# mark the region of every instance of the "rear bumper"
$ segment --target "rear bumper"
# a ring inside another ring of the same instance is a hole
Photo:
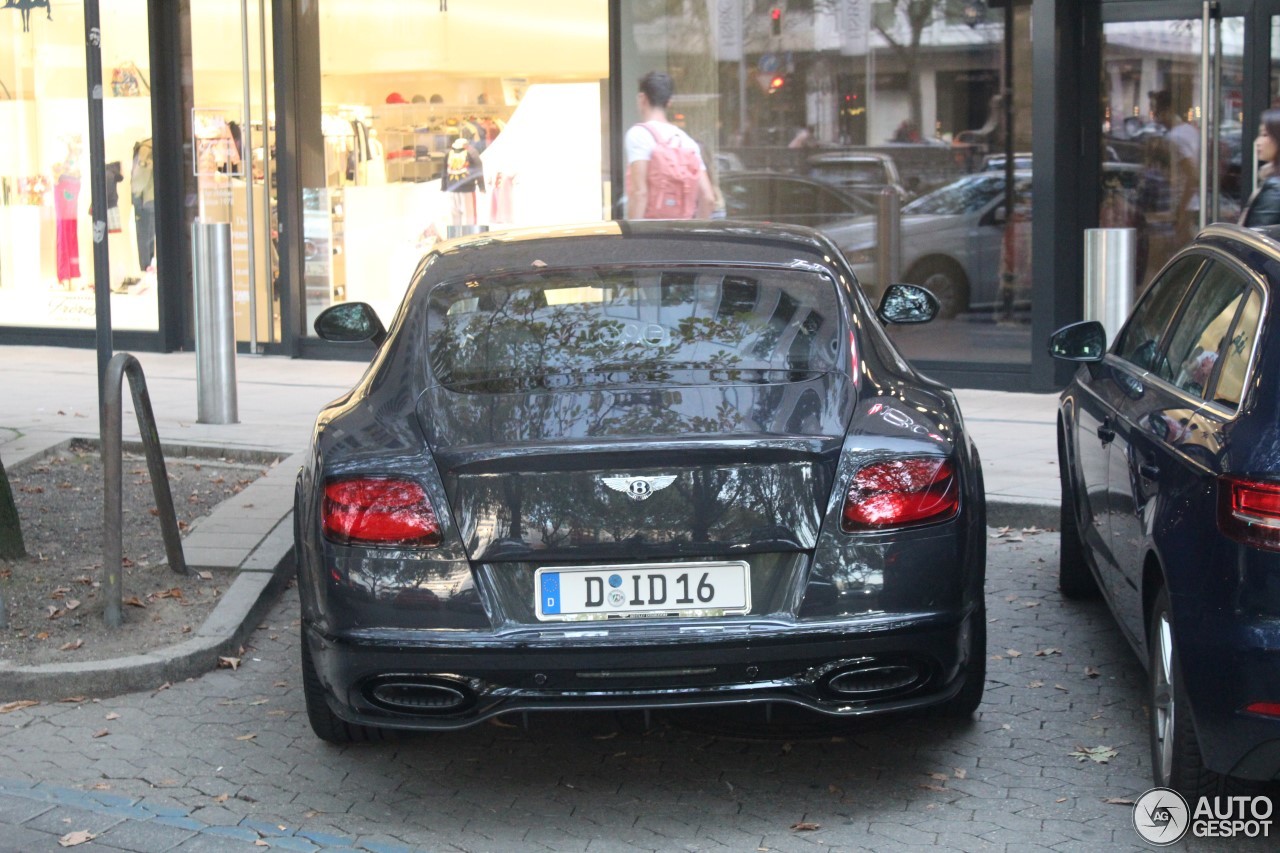
[[[1258,781],[1280,780],[1280,718],[1244,711],[1251,703],[1280,703],[1280,620],[1268,618],[1242,620],[1229,614],[1217,619],[1218,613],[1207,613],[1190,638],[1185,630],[1179,652],[1193,707],[1197,735],[1207,766],[1216,772]],[[1195,636],[1215,638],[1210,642],[1194,641]]]
[[[913,614],[877,620],[878,625],[766,626],[725,639],[600,642],[587,637],[576,643],[494,640],[482,646],[422,638],[422,632],[381,633],[377,636],[326,636],[306,624],[303,633],[332,711],[347,722],[398,729],[445,730],[465,728],[501,714],[530,711],[702,707],[732,704],[782,702],[840,718],[925,707],[945,701],[959,692],[967,666],[973,615]]]

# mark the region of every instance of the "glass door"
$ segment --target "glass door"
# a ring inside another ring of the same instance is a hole
[[[1246,63],[1246,10],[1222,2],[1160,3],[1158,14],[1143,16],[1152,4],[1103,4],[1101,52],[1100,226],[1134,228],[1137,232],[1137,282],[1139,289],[1205,224],[1237,220],[1250,188],[1253,133],[1245,121]]]
[[[255,353],[281,339],[281,316],[278,271],[275,136],[271,53],[271,5],[269,0],[191,0],[189,5],[190,53],[187,58],[191,84],[188,137],[191,152],[187,167],[189,195],[188,215],[205,224],[229,223],[236,340]]]

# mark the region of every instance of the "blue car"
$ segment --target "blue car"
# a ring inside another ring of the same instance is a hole
[[[1255,783],[1280,778],[1280,345],[1275,289],[1280,277],[1280,231],[1262,232],[1216,224],[1175,255],[1151,282],[1108,349],[1104,328],[1093,320],[1067,326],[1050,337],[1052,355],[1083,364],[1061,395],[1057,428],[1062,490],[1060,589],[1069,599],[1102,595],[1149,672],[1150,741],[1155,782],[1191,797],[1243,793]]]

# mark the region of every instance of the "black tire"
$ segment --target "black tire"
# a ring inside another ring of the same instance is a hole
[[[936,708],[936,713],[941,716],[953,718],[967,718],[972,716],[981,704],[985,688],[987,657],[987,620],[985,603],[975,611],[972,617],[968,654],[962,686],[959,692]]]
[[[1060,509],[1059,588],[1064,597],[1075,600],[1085,600],[1099,598],[1100,592],[1097,581],[1090,568],[1079,529],[1074,490],[1071,485],[1069,463],[1067,458],[1063,428],[1060,422],[1058,429],[1058,454],[1061,489]]]
[[[1263,789],[1260,784],[1220,774],[1206,768],[1197,738],[1174,641],[1174,630],[1167,591],[1161,587],[1152,605],[1148,638],[1148,676],[1149,730],[1153,779],[1156,786],[1172,788],[1193,803],[1201,796],[1255,795]]]
[[[938,318],[949,319],[967,311],[969,307],[969,285],[963,270],[953,261],[941,258],[935,258],[922,261],[916,265],[906,277],[906,280],[925,286],[937,299],[939,304]]]
[[[326,692],[317,675],[305,634],[301,639],[301,661],[305,704],[309,722],[316,736],[329,743],[340,745],[381,742],[389,738],[387,731],[381,728],[349,723],[341,719],[330,710],[326,698]]]

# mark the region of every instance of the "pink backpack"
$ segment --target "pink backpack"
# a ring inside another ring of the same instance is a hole
[[[698,198],[698,180],[702,165],[699,155],[691,145],[681,145],[680,133],[672,132],[665,141],[652,126],[647,123],[642,124],[654,138],[655,145],[650,157],[647,174],[648,195],[644,219],[690,219],[694,217]]]

